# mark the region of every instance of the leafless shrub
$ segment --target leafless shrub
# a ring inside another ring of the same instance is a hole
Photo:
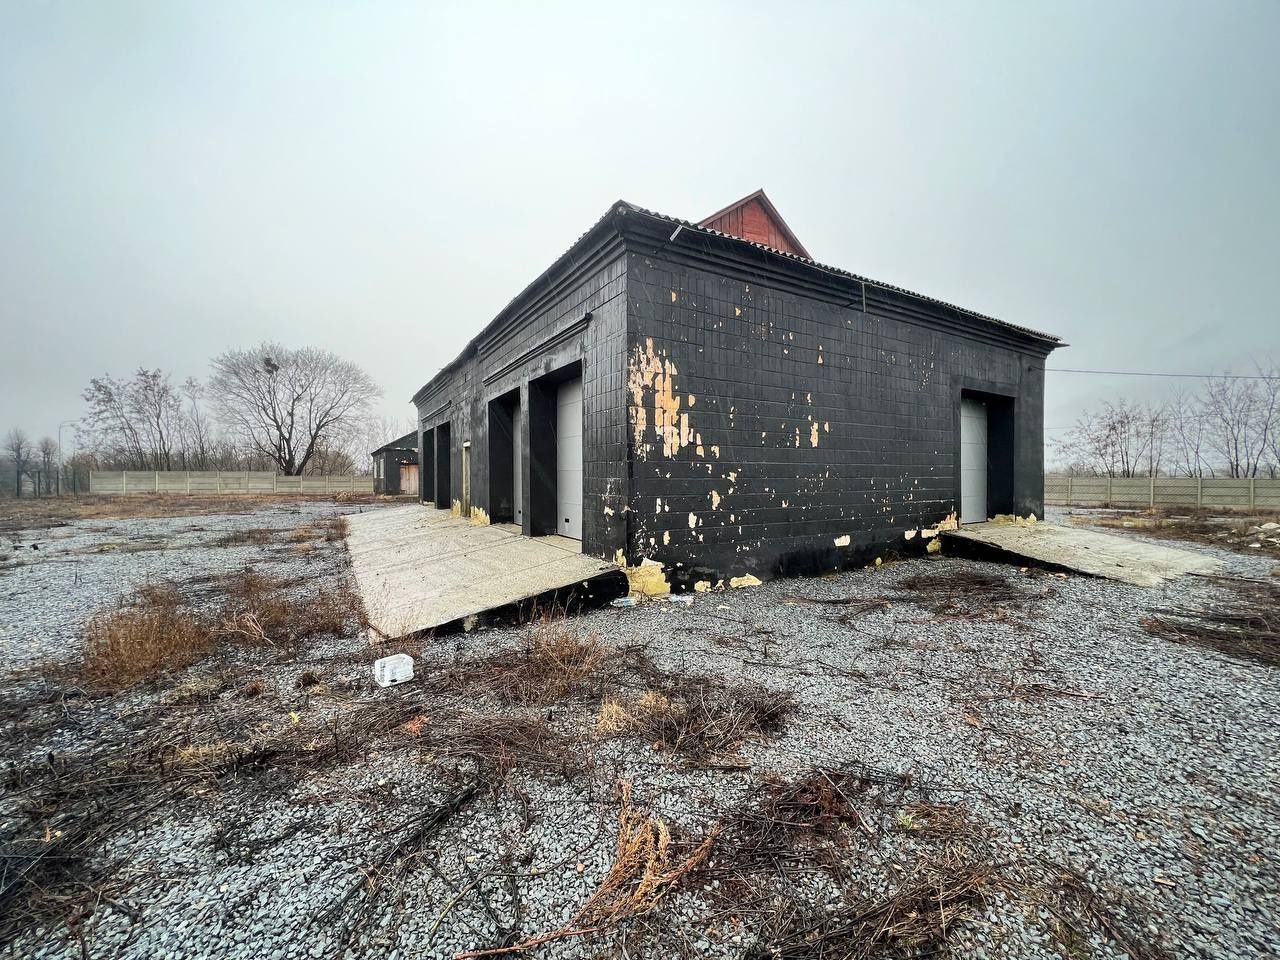
[[[87,625],[80,673],[85,685],[98,689],[115,690],[126,688],[170,670],[182,669],[201,659],[212,647],[214,638],[209,628],[180,606],[176,589],[170,585],[166,587],[153,587],[134,597],[133,603],[120,609],[94,616]]]
[[[1272,666],[1280,665],[1280,583],[1260,580],[1237,580],[1221,578],[1228,592],[1225,598],[1209,608],[1178,607],[1158,610],[1141,621],[1147,632],[1173,642],[1204,646],[1234,657],[1252,660]]]
[[[875,956],[926,955],[945,946],[948,931],[985,898],[991,880],[992,868],[980,863],[953,863],[945,861],[923,862],[912,876],[892,894],[878,899],[865,900],[831,911],[816,909],[786,915],[785,924],[767,924],[761,940],[746,953],[749,960],[861,960]]]
[[[480,687],[490,691],[505,703],[523,705],[555,703],[578,694],[597,681],[608,652],[597,635],[579,636],[562,613],[545,613],[536,623],[526,644],[518,650],[507,650],[480,661],[455,667],[448,675],[449,683],[458,688]]]
[[[280,533],[275,529],[256,527],[258,528],[246,528],[229,532],[215,539],[212,545],[223,547],[260,546],[271,544]]]
[[[555,773],[567,778],[581,773],[589,764],[589,757],[562,735],[553,730],[542,716],[462,713],[454,716],[418,715],[399,727],[403,733],[422,740],[423,746],[437,756],[472,761],[488,781],[495,784],[504,780],[517,768],[545,774]]]

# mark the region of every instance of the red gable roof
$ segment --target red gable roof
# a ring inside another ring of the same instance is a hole
[[[761,188],[699,222],[698,226],[748,240],[807,259],[813,258],[791,230]]]

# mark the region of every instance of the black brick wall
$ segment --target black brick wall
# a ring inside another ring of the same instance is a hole
[[[480,338],[469,356],[416,401],[425,444],[432,443],[431,429],[444,422],[450,423],[451,500],[462,499],[462,444],[471,442],[471,504],[490,514],[488,412],[490,401],[519,389],[524,412],[523,461],[529,470],[531,430],[542,440],[555,437],[555,413],[530,400],[530,383],[545,377],[553,379],[571,365],[581,364],[584,400],[584,491],[583,548],[586,553],[611,558],[625,546],[626,407],[623,390],[626,339],[625,257],[615,237],[613,252],[605,250],[549,283],[548,289],[526,297],[530,302]],[[529,499],[540,486],[527,473],[524,485],[526,534],[535,518]],[[432,500],[434,487],[428,479],[423,498]]]
[[[864,298],[807,295],[793,286],[756,282],[749,268],[706,266],[706,258],[686,260],[676,251],[630,254],[627,267],[629,377],[644,363],[650,339],[655,353],[673,364],[674,388],[694,438],[668,458],[654,424],[653,389],[633,378],[645,412],[638,413],[634,394],[628,393],[632,470],[629,558],[650,557],[671,565],[691,579],[812,571],[870,559],[887,549],[917,550],[923,539],[905,540],[905,531],[934,525],[957,509],[959,486],[959,402],[962,389],[1014,397],[1013,508],[1021,514],[1042,512],[1042,418],[1044,353],[968,338],[919,317],[918,321],[863,312]],[[635,437],[637,415],[647,420],[642,438]],[[888,315],[896,309],[891,298],[878,308]]]

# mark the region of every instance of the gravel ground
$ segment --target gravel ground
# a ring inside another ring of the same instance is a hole
[[[642,648],[658,667],[790,692],[798,707],[781,733],[714,763],[691,764],[642,742],[594,736],[595,700],[582,697],[538,711],[592,766],[576,778],[519,770],[460,809],[375,897],[362,889],[337,912],[326,913],[368,873],[380,850],[475,771],[393,737],[372,740],[359,761],[325,769],[283,769],[225,782],[159,810],[113,840],[102,860],[119,861],[117,907],[103,901],[71,940],[61,926],[33,930],[11,948],[21,957],[324,957],[435,958],[548,932],[570,923],[614,862],[619,779],[632,783],[635,799],[686,836],[699,837],[767,776],[792,777],[813,766],[861,763],[897,773],[921,797],[962,807],[984,831],[983,852],[994,864],[1051,862],[1078,870],[1137,944],[1172,956],[1263,957],[1280,955],[1280,883],[1274,860],[1280,832],[1280,678],[1265,667],[1148,636],[1138,623],[1150,607],[1208,603],[1221,586],[1193,577],[1153,590],[938,556],[810,579],[582,614],[571,625],[615,648]],[[318,503],[271,508],[248,515],[102,523],[41,544],[40,559],[0,575],[0,650],[12,664],[74,659],[85,618],[156,576],[188,580],[244,567],[321,584],[346,576],[341,545],[302,556],[272,546],[212,547],[210,541],[238,527],[291,527],[345,508]],[[669,896],[652,917],[592,936],[558,940],[522,954],[536,957],[742,956],[762,935],[759,918],[726,909],[718,890],[696,888]],[[262,701],[274,719],[339,716],[356,704],[413,698],[422,681],[383,692],[370,687],[365,642],[352,636],[315,639],[294,657],[246,650],[218,664],[264,680],[272,693]],[[1093,923],[1065,942],[1045,904],[1000,887],[948,931],[944,952],[957,957],[1125,956],[1115,940]],[[843,847],[844,877],[817,870],[795,880],[789,895],[827,909],[894,891],[923,849],[890,808],[865,843]],[[13,757],[89,749],[98,730],[173,692],[181,677],[129,693],[72,704],[56,722],[7,743]],[[952,577],[995,572],[1028,600],[995,609],[969,598],[970,619],[940,614],[903,583],[914,576]],[[408,647],[427,670],[525,644],[529,630],[515,627],[444,637]],[[1192,545],[1222,558],[1232,576],[1267,577],[1270,562]],[[439,707],[508,711],[482,692],[464,691]],[[843,597],[891,601],[872,609],[809,602]],[[99,552],[101,545],[153,540],[165,549]],[[299,690],[295,682],[306,669],[323,674],[321,686]],[[9,798],[0,805],[0,829],[20,821]],[[24,671],[9,690],[35,682]]]

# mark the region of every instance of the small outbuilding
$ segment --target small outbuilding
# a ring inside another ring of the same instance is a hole
[[[583,553],[627,564],[659,564],[671,584],[701,589],[787,573],[813,572],[868,562],[884,552],[921,550],[944,528],[998,514],[1041,515],[1043,495],[1043,400],[1045,361],[1058,338],[815,261],[761,190],[696,223],[619,201],[416,393],[424,500],[480,523],[510,522],[528,536],[557,534],[580,542]]]
[[[419,478],[418,433],[411,432],[372,451],[375,494],[421,496]]]

